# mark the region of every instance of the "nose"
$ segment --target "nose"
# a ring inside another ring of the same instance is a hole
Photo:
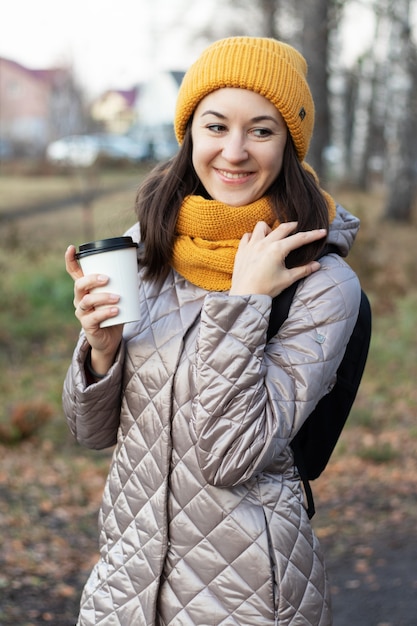
[[[224,140],[223,151],[222,149],[223,157],[230,162],[240,162],[248,158],[248,155],[246,143],[246,136],[240,132],[232,132],[228,133]]]

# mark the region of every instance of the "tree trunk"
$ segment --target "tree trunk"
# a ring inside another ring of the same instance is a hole
[[[280,0],[260,0],[259,5],[260,9],[262,13],[263,31],[264,37],[279,38],[279,33],[277,33],[276,24],[276,17],[281,4]]]
[[[329,0],[310,0],[303,4],[304,26],[302,37],[302,49],[308,63],[308,80],[315,104],[316,113],[314,133],[307,159],[320,177],[324,176],[324,149],[330,144],[330,116],[328,94],[328,52],[329,30]]]
[[[409,23],[410,0],[397,0],[392,8],[391,59],[390,69],[391,87],[389,114],[387,121],[387,171],[388,196],[385,208],[385,217],[391,220],[411,222],[413,203],[416,192],[417,182],[416,162],[417,150],[415,146],[417,127],[417,52],[411,38]]]

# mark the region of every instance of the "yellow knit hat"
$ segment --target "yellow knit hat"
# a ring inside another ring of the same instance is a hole
[[[304,160],[307,153],[314,125],[314,105],[311,93],[306,80],[307,72],[307,65],[303,56],[291,46],[270,38],[242,37],[230,37],[216,42],[209,46],[185,74],[178,96],[174,123],[177,140],[181,144],[183,140],[187,123],[201,100],[210,93],[218,89],[228,87],[246,89],[260,94],[274,104],[284,119],[293,140],[300,162]]]

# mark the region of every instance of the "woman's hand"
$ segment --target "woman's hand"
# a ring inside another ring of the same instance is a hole
[[[95,287],[103,287],[108,281],[108,277],[94,274],[85,277],[75,256],[76,251],[74,246],[70,245],[66,251],[65,256],[66,269],[68,273],[74,280],[74,299],[75,315],[83,327],[87,340],[91,347],[91,365],[94,371],[101,375],[107,373],[114,361],[122,336],[123,324],[108,327],[100,328],[100,323],[118,314],[118,307],[119,295],[106,292],[91,293]]]
[[[292,234],[297,226],[297,222],[283,223],[273,231],[265,222],[258,222],[252,233],[245,234],[241,239],[235,259],[230,295],[266,294],[274,297],[281,293],[284,289],[296,281],[318,270],[320,266],[317,260],[302,266],[289,269],[285,266],[285,259],[291,251],[326,236],[327,232],[325,229],[320,229]]]

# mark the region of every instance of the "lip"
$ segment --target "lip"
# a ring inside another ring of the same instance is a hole
[[[221,179],[229,183],[239,183],[246,182],[254,173],[250,171],[233,171],[220,168],[215,168],[217,173]]]

